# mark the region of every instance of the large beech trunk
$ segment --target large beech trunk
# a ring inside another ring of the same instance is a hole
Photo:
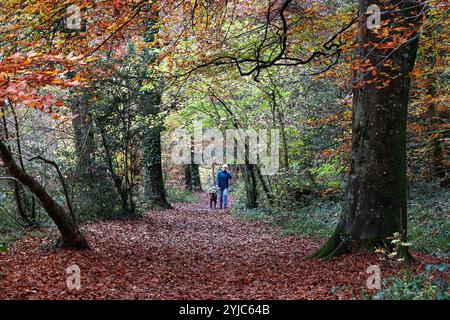
[[[87,249],[89,246],[86,239],[79,230],[75,222],[67,211],[55,201],[51,197],[40,183],[31,176],[22,170],[16,163],[12,155],[3,141],[0,140],[0,158],[3,162],[11,176],[27,187],[39,200],[44,208],[56,225],[61,234],[61,246],[79,249]]]
[[[366,19],[362,16],[358,37],[360,59],[372,66],[376,66],[375,70],[367,69],[357,72],[356,76],[359,80],[365,73],[364,82],[355,87],[353,95],[352,142],[352,151],[349,178],[344,209],[334,234],[324,246],[311,256],[317,258],[329,258],[350,252],[369,250],[379,246],[391,249],[389,237],[398,232],[406,239],[407,222],[406,199],[406,123],[410,84],[409,74],[414,66],[418,44],[418,38],[415,30],[406,37],[410,40],[400,47],[387,49],[375,48],[374,43],[387,43],[376,37],[376,33],[366,28]],[[388,2],[359,0],[361,17],[366,11],[369,4],[378,4],[382,11],[388,11],[385,3],[397,5],[402,9],[415,6],[413,10],[395,10],[396,19],[406,18],[398,26],[411,24],[418,26],[418,13],[422,8],[417,6],[418,2],[406,1],[392,1]],[[394,26],[393,21],[382,15],[382,27],[389,28]],[[405,258],[410,257],[404,246],[398,253]],[[395,27],[390,31],[391,35],[398,35],[402,31],[395,31]],[[381,79],[381,75],[389,75]]]

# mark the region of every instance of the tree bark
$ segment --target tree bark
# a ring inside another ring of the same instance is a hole
[[[270,206],[272,206],[274,201],[274,200],[271,188],[267,181],[266,181],[264,176],[262,175],[261,171],[257,165],[254,165],[253,167],[260,182],[263,190],[266,196]]]
[[[192,182],[191,169],[191,165],[189,164],[184,166],[184,180],[185,188],[188,190],[192,190]]]
[[[78,170],[76,171],[80,173],[80,180],[91,184],[92,176],[93,164],[95,149],[94,134],[92,129],[93,125],[93,122],[89,114],[87,106],[89,98],[89,94],[83,94],[82,96],[75,99],[71,105],[72,112],[74,116],[72,121],[75,137],[75,146],[78,156]]]
[[[358,38],[360,59],[374,67],[356,73],[358,80],[364,76],[364,83],[356,86],[353,93],[352,148],[350,170],[344,209],[334,234],[322,248],[311,256],[315,258],[329,258],[350,252],[368,250],[381,246],[391,250],[389,237],[398,232],[406,239],[407,216],[406,207],[406,123],[410,84],[410,73],[414,66],[418,44],[418,35],[416,31],[421,16],[417,1],[394,1],[388,2],[399,7],[396,11],[388,10],[385,2],[375,1],[383,11],[394,11],[395,15],[386,16],[382,21],[384,28],[391,28],[389,36],[398,36],[407,31],[399,31],[396,27],[409,26],[408,42],[396,48],[381,49],[381,47],[374,47],[374,43],[384,43],[390,40],[377,38],[375,32],[367,29],[364,14],[372,1],[360,0],[360,21]],[[410,258],[405,246],[399,253],[403,258]],[[403,19],[403,22],[395,25],[390,19]],[[382,73],[390,75],[383,79],[378,78]]]
[[[167,200],[163,177],[161,154],[162,154],[161,141],[161,137],[162,125],[155,125],[153,128],[144,128],[143,149],[143,161],[145,172],[145,188],[148,200],[150,201],[152,205],[156,205],[163,208],[171,208],[171,206]]]
[[[99,130],[102,143],[105,153],[105,157],[109,173],[114,183],[114,185],[119,195],[121,202],[122,210],[122,214],[131,217],[135,215],[134,207],[131,200],[131,208],[129,202],[129,196],[130,190],[123,182],[123,178],[116,173],[116,169],[113,162],[113,154],[107,140],[107,134],[104,126],[102,122],[97,119],[96,123]]]
[[[102,181],[105,177],[95,169],[95,153],[96,149],[94,129],[94,122],[88,108],[91,95],[85,92],[74,98],[71,104],[72,117],[72,125],[74,133],[75,147],[77,158],[77,165],[73,174],[74,184],[74,189],[77,192],[72,192],[71,197],[80,215],[100,215],[105,211],[110,210],[106,206],[98,201],[98,188],[96,188],[96,181]]]
[[[201,182],[199,169],[199,165],[197,164],[192,163],[190,167],[192,183],[192,189],[195,190],[200,190],[201,188]],[[193,157],[192,158],[193,160]]]
[[[258,201],[257,203],[258,196],[257,187],[257,183],[254,171],[254,165],[246,163],[244,166],[244,171],[246,190],[247,208],[252,209],[257,208],[258,206]]]
[[[51,197],[39,182],[31,176],[23,171],[16,163],[12,155],[3,141],[0,140],[0,158],[9,171],[10,174],[28,188],[40,201],[42,205],[51,218],[55,223],[62,236],[61,246],[79,249],[85,249],[89,248],[87,240],[79,230],[75,222],[62,206],[61,206],[54,200]]]
[[[201,183],[199,169],[199,165],[194,163],[193,162],[194,157],[192,151],[192,157],[191,155],[192,163],[184,166],[184,170],[185,178],[184,180],[185,184],[185,188],[188,190],[197,190],[201,189]]]

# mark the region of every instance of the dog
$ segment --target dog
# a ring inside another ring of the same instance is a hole
[[[212,187],[209,193],[210,195],[210,208],[212,209],[214,205],[214,208],[216,208],[217,202],[217,193],[218,189],[217,186],[213,186],[215,187]]]

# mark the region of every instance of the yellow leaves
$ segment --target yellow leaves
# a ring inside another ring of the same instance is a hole
[[[91,56],[91,57],[86,58],[83,62],[87,63],[94,62],[98,60],[98,58],[96,57]]]
[[[87,65],[94,62],[98,61],[98,58],[93,56],[91,56],[85,59],[83,59],[80,61],[79,62],[80,65]]]
[[[59,70],[46,70],[48,71],[44,71],[43,74],[47,76],[52,76],[56,75],[60,73]]]

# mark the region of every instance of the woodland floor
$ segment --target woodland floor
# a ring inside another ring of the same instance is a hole
[[[320,243],[311,239],[302,239],[292,236],[284,238],[261,222],[243,222],[224,211],[208,210],[206,196],[197,204],[176,204],[173,211],[151,211],[140,220],[106,221],[85,225],[83,229],[89,239],[92,250],[86,251],[58,250],[47,250],[50,238],[30,237],[16,242],[7,253],[0,253],[0,299],[347,299],[359,297],[361,288],[365,286],[368,275],[365,270],[372,264],[380,265],[383,278],[398,272],[399,268],[386,261],[380,261],[376,255],[347,256],[328,262],[304,259],[305,257],[319,247]],[[76,263],[81,268],[81,289],[71,291],[66,288],[66,268]],[[422,264],[434,262],[432,258],[419,254],[413,254],[417,260],[412,267],[420,271]]]

